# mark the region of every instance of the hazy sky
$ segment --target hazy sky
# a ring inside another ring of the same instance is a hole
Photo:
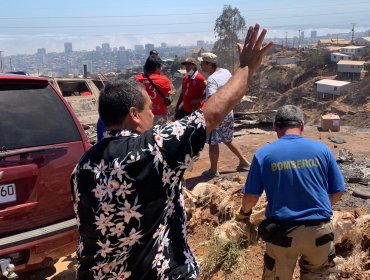
[[[226,1],[212,0],[204,1],[198,0],[174,1],[162,0],[155,1],[90,0],[0,0],[0,50],[4,51],[3,56],[18,54],[34,54],[38,48],[46,48],[47,52],[63,52],[64,42],[73,42],[73,50],[92,50],[101,43],[108,42],[113,47],[124,46],[131,49],[136,44],[154,43],[157,47],[162,41],[172,45],[194,45],[197,40],[215,41],[215,36],[213,31],[215,20],[221,13],[224,5],[230,5],[239,9],[249,26],[257,22],[269,30],[268,37],[285,36],[286,30],[289,37],[298,36],[298,29],[305,30],[306,38],[312,29],[318,30],[318,35],[338,32],[349,32],[352,27],[351,23],[356,23],[355,31],[363,31],[370,28],[370,0],[312,0],[308,1],[286,0],[266,0],[252,1],[244,0]]]

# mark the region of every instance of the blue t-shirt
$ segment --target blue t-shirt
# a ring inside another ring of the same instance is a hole
[[[331,218],[332,212],[329,195],[344,191],[344,179],[337,164],[334,156],[327,146],[322,143],[304,138],[298,135],[285,135],[278,140],[262,147],[256,152],[244,187],[242,192],[248,194],[261,195],[265,189],[268,202],[268,206],[266,210],[266,217],[292,221],[322,219]]]

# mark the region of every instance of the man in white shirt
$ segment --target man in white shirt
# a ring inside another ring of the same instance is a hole
[[[221,124],[208,134],[207,142],[209,145],[210,169],[201,174],[208,177],[215,177],[219,176],[218,168],[219,148],[219,143],[223,143],[239,158],[239,164],[236,169],[238,171],[245,171],[249,169],[250,164],[243,155],[238,144],[233,141],[234,133],[234,120],[233,111],[231,111],[225,118]],[[230,72],[226,69],[217,67],[217,55],[209,52],[203,53],[200,58],[202,70],[210,75],[207,80],[206,93],[206,102],[211,98],[213,94],[226,84],[232,76]]]

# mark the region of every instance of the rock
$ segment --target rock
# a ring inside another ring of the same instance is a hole
[[[195,199],[195,202],[196,206],[202,206],[210,204],[210,202],[216,198],[216,197],[220,197],[219,201],[220,203],[225,195],[225,192],[219,187],[213,184],[207,183],[200,183],[195,186],[191,192]]]
[[[370,248],[370,215],[363,215],[356,219],[356,223],[355,226],[361,233],[362,238],[361,239],[360,243],[363,251],[368,252]]]
[[[368,179],[361,177],[350,177],[346,178],[346,181],[349,183],[354,183],[361,184],[367,186],[368,184]]]
[[[367,215],[369,214],[367,210],[367,209],[359,207],[360,208],[356,208],[354,211],[355,217],[356,219],[360,217],[360,216]]]
[[[232,219],[235,211],[239,206],[235,205],[230,196],[226,196],[221,202],[219,205],[218,210],[219,213],[218,216],[220,223],[222,223],[224,222]]]
[[[347,240],[351,240],[351,235],[353,232],[353,226],[355,223],[355,218],[353,214],[349,212],[344,212],[334,211],[333,215],[334,235],[334,244],[338,244],[342,243]]]
[[[187,221],[190,221],[193,216],[193,212],[194,213],[196,209],[195,204],[193,200],[190,198],[188,197],[184,199],[186,215],[187,215]]]
[[[370,188],[368,187],[358,187],[353,190],[352,195],[358,197],[365,199],[370,199]]]
[[[244,184],[246,179],[245,180],[245,176],[244,176],[237,175],[233,177],[233,181],[238,183],[240,184]]]
[[[347,149],[343,148],[344,149],[340,149],[339,152],[337,160],[338,163],[349,162],[353,162],[354,160],[353,154]]]
[[[245,223],[241,223],[234,220],[233,221],[229,221],[223,224],[217,228],[215,230],[215,235],[221,238],[229,240],[233,242],[239,243],[247,240],[250,242],[256,242],[257,240],[257,233],[256,229],[252,226],[248,227]]]

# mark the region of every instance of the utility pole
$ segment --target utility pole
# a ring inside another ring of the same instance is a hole
[[[286,40],[285,44],[286,42],[286,49],[288,49],[287,36],[288,32],[285,32],[286,34],[285,42]]]
[[[298,30],[299,34],[298,41],[298,51],[300,48],[300,42],[301,34],[301,30]]]
[[[3,66],[2,57],[2,53],[5,52],[0,50],[0,72],[3,72]]]
[[[355,27],[356,23],[351,23],[352,25],[352,39],[351,41],[353,44],[355,32]]]
[[[10,58],[9,57],[10,67],[10,71],[13,71],[12,63],[12,59]]]

